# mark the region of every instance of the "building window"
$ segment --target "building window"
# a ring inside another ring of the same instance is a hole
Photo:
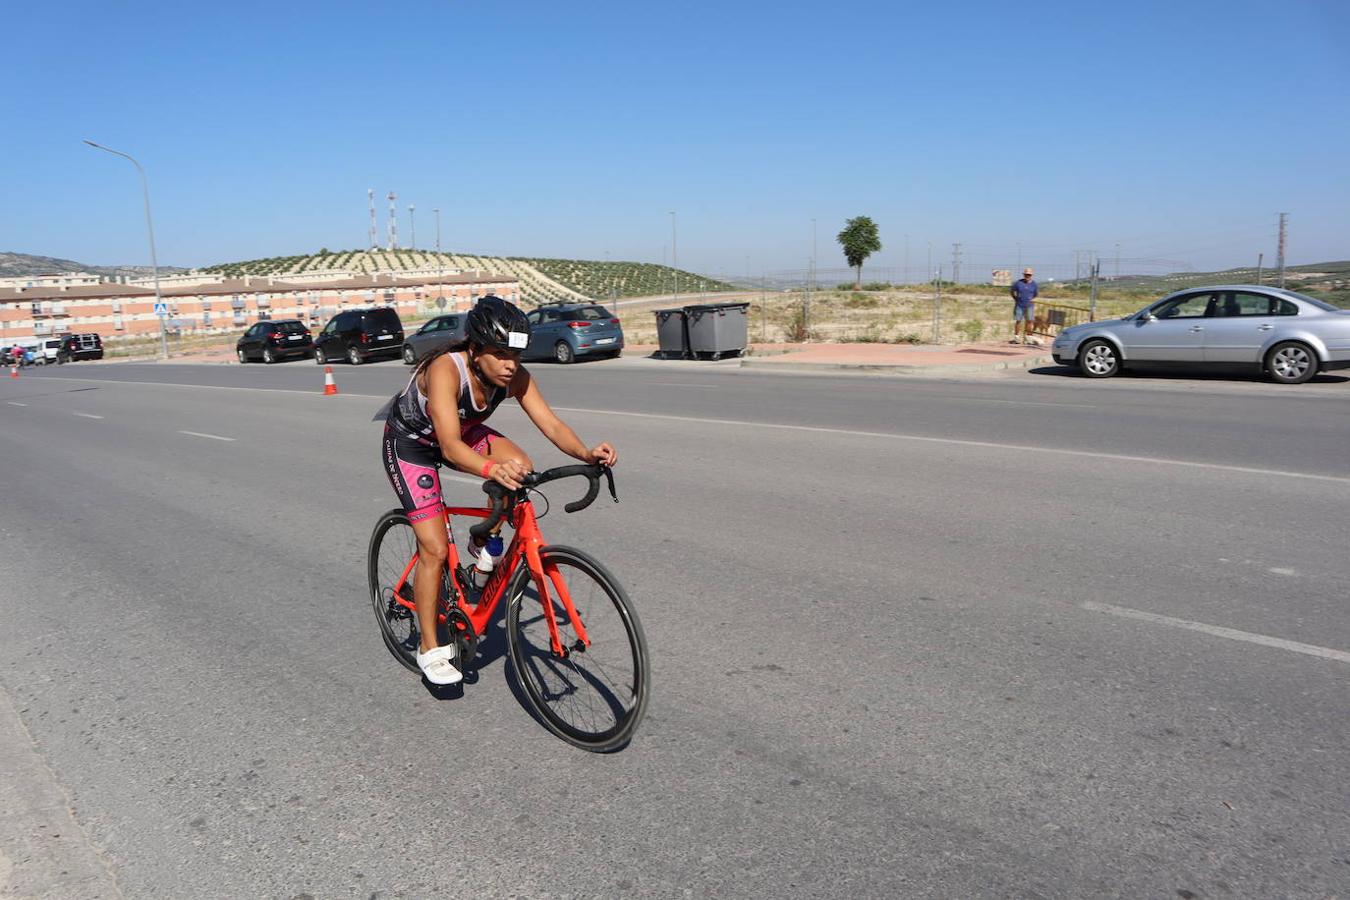
[[[113,321],[115,330],[123,330],[124,328],[123,317],[120,311],[116,311],[113,317]]]

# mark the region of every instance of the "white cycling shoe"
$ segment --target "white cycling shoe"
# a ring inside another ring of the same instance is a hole
[[[425,678],[434,685],[448,685],[459,683],[463,676],[453,663],[456,650],[452,647],[441,646],[424,653],[418,652],[415,659]]]

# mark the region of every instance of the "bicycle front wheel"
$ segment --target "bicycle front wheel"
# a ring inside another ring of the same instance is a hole
[[[579,748],[600,752],[617,749],[629,742],[644,715],[649,691],[649,668],[646,644],[641,625],[621,585],[600,564],[584,552],[563,546],[547,546],[540,551],[551,605],[567,654],[561,658],[554,654],[539,591],[527,566],[520,564],[509,587],[506,626],[513,669],[531,708],[551,732]],[[548,574],[556,567],[591,643],[583,646]]]

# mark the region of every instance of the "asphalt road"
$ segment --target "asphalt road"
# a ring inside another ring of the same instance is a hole
[[[653,703],[635,742],[617,755],[586,755],[549,736],[516,701],[498,658],[461,695],[440,700],[387,655],[364,593],[364,555],[371,524],[394,501],[376,458],[379,428],[369,417],[408,375],[399,364],[335,368],[341,395],[323,398],[315,366],[75,365],[0,381],[1,680],[37,763],[10,767],[10,796],[41,784],[67,798],[89,856],[126,897],[634,896],[1336,897],[1350,895],[1350,620],[1347,616],[1350,384],[1340,378],[1289,389],[1251,379],[1130,378],[1096,383],[1051,370],[951,379],[807,377],[627,359],[572,367],[534,366],[546,395],[584,437],[618,445],[620,502],[564,516],[560,485],[544,533],[595,552],[624,581],[641,614],[654,660]],[[562,462],[512,406],[493,419],[545,466]],[[88,868],[77,870],[84,896],[106,895]],[[451,498],[479,496],[471,482],[454,480]]]

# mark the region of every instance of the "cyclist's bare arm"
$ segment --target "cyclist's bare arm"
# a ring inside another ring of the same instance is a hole
[[[488,458],[479,454],[461,439],[461,424],[457,402],[460,386],[457,368],[447,354],[433,361],[425,373],[426,383],[427,410],[432,420],[443,458],[458,469],[481,477]],[[512,460],[493,464],[486,477],[514,490],[520,486],[520,478],[525,474],[524,467]]]
[[[603,442],[589,449],[575,433],[552,409],[542,395],[535,381],[523,367],[516,375],[512,383],[512,395],[517,397],[522,408],[537,428],[563,453],[587,463],[601,463],[613,466],[617,461],[617,452],[609,443]]]

